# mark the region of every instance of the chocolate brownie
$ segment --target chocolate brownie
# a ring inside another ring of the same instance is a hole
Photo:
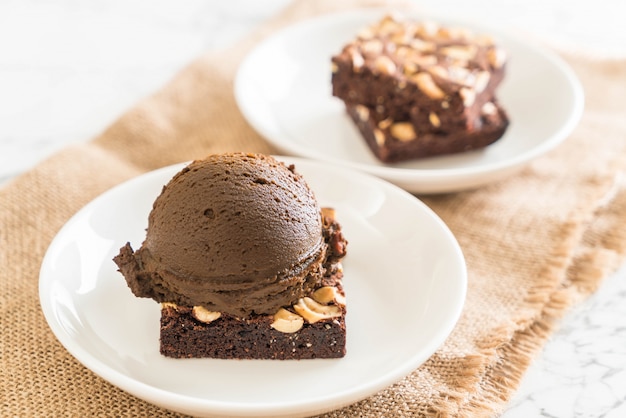
[[[163,304],[161,315],[160,352],[167,357],[180,358],[260,359],[275,359],[280,360],[295,359],[340,358],[346,355],[346,342],[345,307],[339,307],[340,316],[312,323],[305,322],[298,331],[288,333],[273,328],[274,315],[255,315],[245,319],[224,315],[208,324],[197,319],[192,312],[192,308]]]
[[[265,359],[294,359],[339,358],[346,354],[346,314],[345,295],[342,283],[343,272],[340,261],[345,255],[347,242],[343,236],[340,225],[335,221],[334,210],[323,207],[323,239],[329,246],[323,266],[324,274],[319,287],[308,296],[301,298],[293,306],[285,306],[273,314],[255,314],[245,317],[209,311],[201,307],[178,306],[171,303],[163,303],[161,308],[160,351],[165,356],[175,358]]]
[[[495,44],[490,37],[475,34],[465,29],[443,27],[431,22],[410,22],[387,16],[380,21],[364,30],[336,56],[332,57],[332,79],[333,95],[352,105],[361,104],[374,109],[379,115],[396,120],[416,119],[418,132],[455,132],[461,129],[474,129],[483,105],[491,100],[497,87],[504,77],[506,56],[504,50]],[[435,127],[431,122],[434,118],[437,122]]]
[[[375,155],[383,162],[392,162],[460,152],[484,147],[499,139],[508,128],[508,118],[503,109],[496,104],[495,91],[505,76],[506,54],[490,37],[473,33],[465,29],[444,27],[432,22],[414,22],[388,16],[362,31],[332,59],[332,81],[333,95],[343,100],[347,110]]]
[[[388,118],[383,119],[371,108],[361,105],[346,105],[347,111],[376,157],[382,161],[389,163],[446,154],[458,153],[483,148],[499,139],[504,133],[508,125],[508,117],[502,108],[492,102],[488,102],[483,107],[482,113],[473,124],[474,130],[459,130],[455,132],[424,132],[416,133],[417,129],[413,121],[393,121]]]

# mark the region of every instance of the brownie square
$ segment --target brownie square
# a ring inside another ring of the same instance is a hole
[[[392,121],[387,118],[383,119],[371,108],[361,105],[346,105],[347,111],[373,153],[381,161],[390,163],[413,159],[464,152],[483,148],[497,141],[504,133],[509,123],[507,115],[502,108],[492,102],[488,102],[483,108],[483,112],[473,124],[474,130],[459,130],[455,132],[419,132],[412,121]]]
[[[490,142],[494,132],[500,131],[508,125],[503,116],[499,122],[486,122],[484,107],[491,108],[495,99],[495,91],[505,76],[506,52],[489,37],[460,28],[447,28],[431,22],[414,22],[387,16],[378,22],[366,28],[351,42],[332,58],[332,94],[344,101],[348,109],[354,109],[358,106],[368,110],[372,119],[385,124],[407,122],[418,136],[425,134],[425,143],[432,136],[437,138],[446,137],[448,142],[458,143],[464,136],[472,139],[466,146],[457,145],[433,144],[437,150],[411,153],[405,156],[396,155],[394,151],[377,153],[384,156],[383,161],[393,161],[452,152],[456,150],[475,149],[477,145]],[[403,144],[396,149],[413,149],[415,144]],[[503,112],[498,108],[498,115]]]
[[[337,55],[332,57],[333,71],[332,78],[333,94],[350,104],[361,104],[374,108],[379,113],[396,120],[408,120],[412,108],[427,109],[437,113],[445,127],[447,119],[467,121],[470,125],[480,113],[481,107],[491,99],[496,88],[503,79],[506,59],[505,52],[489,37],[474,34],[468,30],[457,28],[445,28],[431,22],[410,22],[388,16],[363,31]]]
[[[179,358],[259,359],[275,359],[280,360],[295,359],[340,358],[346,355],[346,305],[331,305],[337,307],[338,316],[311,323],[305,321],[300,329],[294,332],[284,332],[274,328],[275,315],[254,315],[249,318],[238,318],[224,314],[208,323],[190,307],[185,307],[162,303],[160,327],[160,353],[168,357]],[[338,269],[325,280],[325,286],[334,287],[344,296],[341,281],[342,271]],[[289,312],[294,313],[294,309],[290,308]]]
[[[329,320],[312,324],[306,323],[298,332],[286,333],[275,330],[270,326],[273,321],[272,315],[258,315],[248,319],[240,319],[232,317],[223,317],[209,324],[198,321],[191,313],[191,308],[169,306],[165,305],[162,309],[161,322],[160,353],[168,357],[179,358],[257,359],[271,359],[280,360],[297,359],[340,358],[346,355],[346,337],[345,312],[339,317]]]

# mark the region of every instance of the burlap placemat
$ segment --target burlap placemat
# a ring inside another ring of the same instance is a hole
[[[626,121],[623,104],[626,93],[626,62],[604,62],[567,58],[584,84],[587,97],[585,114],[579,127],[561,147],[528,165],[520,173],[475,191],[424,197],[424,201],[445,220],[460,242],[467,259],[469,274],[468,298],[459,324],[441,350],[411,375],[378,394],[327,416],[487,416],[497,414],[506,404],[527,367],[567,308],[595,290],[603,278],[624,260],[626,253],[626,186],[621,177],[626,166]],[[192,63],[159,92],[138,104],[95,140],[66,148],[0,189],[0,409],[1,416],[178,416],[134,398],[99,378],[72,358],[49,331],[38,302],[38,275],[42,258],[55,233],[77,210],[106,189],[150,169],[203,156],[211,152],[232,150],[274,152],[245,122],[237,110],[232,93],[233,74],[239,61],[259,39],[276,29],[303,18],[364,2],[300,1],[227,52],[207,55]]]

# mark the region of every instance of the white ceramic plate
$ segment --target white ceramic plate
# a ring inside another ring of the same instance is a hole
[[[343,359],[294,361],[193,359],[189,360],[168,359],[159,354],[159,305],[151,300],[134,298],[112,259],[127,240],[137,249],[144,238],[151,205],[163,186],[183,165],[172,166],[143,175],[105,193],[78,212],[55,237],[43,261],[40,278],[40,299],[44,314],[53,332],[66,349],[84,365],[109,382],[146,401],[180,412],[201,416],[295,416],[315,414],[349,404],[375,393],[413,371],[442,344],[453,328],[461,312],[466,290],[466,270],[463,256],[455,238],[441,220],[420,201],[395,186],[374,177],[321,163],[290,158],[315,192],[320,204],[334,207],[349,241],[349,252],[343,264],[348,305],[347,328],[347,355]]]
[[[479,186],[498,179],[519,169],[523,164],[553,148],[567,137],[579,121],[583,107],[583,92],[579,82],[569,67],[555,54],[517,39],[496,28],[432,16],[416,16],[493,35],[508,50],[509,58],[506,78],[499,88],[497,97],[510,116],[511,123],[505,135],[497,142],[484,150],[450,156],[438,157],[390,165],[383,164],[373,156],[345,111],[343,103],[331,95],[330,58],[363,27],[383,17],[384,11],[359,10],[309,20],[281,31],[263,42],[243,61],[236,78],[235,96],[243,115],[256,130],[283,153],[335,162],[376,175],[415,193],[432,193],[456,191]]]

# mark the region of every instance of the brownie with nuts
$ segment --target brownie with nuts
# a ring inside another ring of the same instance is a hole
[[[373,118],[385,125],[394,122],[410,122],[417,135],[426,134],[461,136],[465,133],[473,135],[483,129],[483,108],[494,102],[496,90],[505,76],[506,53],[491,37],[477,34],[465,29],[444,27],[432,22],[415,22],[388,16],[363,30],[332,59],[332,94],[345,102],[347,107],[362,106],[375,114]]]
[[[184,166],[162,189],[149,214],[145,240],[136,251],[128,241],[113,259],[135,297],[149,298],[161,304],[160,353],[175,358],[289,359],[334,358],[344,356],[346,348],[346,306],[341,263],[347,251],[347,243],[333,209],[321,207],[313,191],[293,164],[288,165],[268,155],[235,152],[209,155]]]
[[[263,359],[287,360],[294,359],[340,358],[346,355],[346,311],[345,295],[342,282],[343,272],[340,261],[346,253],[347,242],[343,236],[340,225],[334,220],[334,210],[323,207],[323,235],[329,249],[323,267],[325,272],[318,288],[292,305],[282,307],[274,314],[255,314],[245,317],[211,311],[199,306],[182,306],[171,303],[161,303],[160,352],[165,356],[175,358]]]
[[[475,129],[469,130],[461,130],[454,132],[423,132],[418,134],[415,125],[412,121],[392,121],[388,118],[383,119],[372,109],[363,105],[346,105],[347,111],[371,150],[378,159],[384,162],[390,163],[447,154],[459,153],[483,148],[495,142],[504,134],[509,122],[505,111],[499,106],[491,101],[482,106],[482,113],[473,124]]]
[[[285,308],[274,315],[253,315],[248,318],[240,318],[229,315],[222,315],[216,319],[211,319],[211,312],[198,312],[196,308],[178,306],[171,304],[163,304],[161,309],[160,352],[165,356],[173,358],[261,359],[287,360],[302,359],[340,358],[346,355],[346,312],[341,284],[340,274],[336,274],[328,278],[328,285],[319,292],[335,293],[340,302],[332,301],[322,304],[311,298],[303,298],[299,305]],[[337,315],[312,322],[299,315],[296,309],[308,305],[333,308]]]

